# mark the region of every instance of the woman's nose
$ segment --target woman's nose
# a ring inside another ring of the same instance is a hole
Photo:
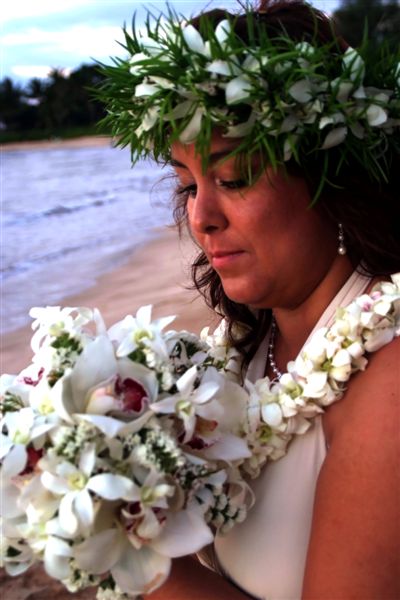
[[[189,201],[188,206],[188,210],[189,226],[193,233],[203,234],[225,229],[228,223],[228,219],[223,206],[219,197],[218,191],[211,186],[198,186],[196,196]]]

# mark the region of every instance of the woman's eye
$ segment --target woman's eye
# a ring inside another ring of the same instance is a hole
[[[247,182],[243,179],[231,180],[222,180],[220,179],[216,181],[219,186],[229,190],[235,190],[240,189],[247,186]]]
[[[178,187],[177,192],[178,195],[182,197],[192,198],[196,196],[197,190],[197,185],[193,184],[190,185]]]

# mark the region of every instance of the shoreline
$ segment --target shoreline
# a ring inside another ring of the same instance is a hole
[[[2,143],[1,146],[1,152],[36,150],[51,150],[64,147],[73,148],[77,148],[94,147],[112,145],[112,137],[103,135],[90,135],[73,138],[65,139],[49,139],[26,141]]]
[[[176,320],[169,326],[174,329],[186,329],[197,334],[207,325],[215,326],[217,321],[214,315],[205,305],[198,293],[187,289],[190,284],[190,261],[196,252],[193,243],[188,239],[179,240],[178,234],[174,229],[160,228],[150,240],[135,250],[127,259],[123,265],[100,276],[94,285],[78,294],[62,298],[58,304],[65,306],[86,306],[99,309],[108,327],[130,314],[135,314],[140,305],[153,304],[153,318],[177,314]],[[32,331],[30,324],[3,335],[1,344],[2,356],[0,369],[1,373],[17,374],[30,363],[31,357],[30,342]]]

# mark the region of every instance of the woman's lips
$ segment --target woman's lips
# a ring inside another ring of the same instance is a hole
[[[236,251],[224,251],[211,253],[211,263],[213,267],[217,270],[223,268],[229,267],[234,265],[238,260],[244,256],[244,251],[240,250]]]

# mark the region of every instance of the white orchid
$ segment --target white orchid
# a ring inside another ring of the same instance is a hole
[[[180,377],[176,383],[179,394],[168,395],[162,399],[152,404],[150,407],[155,413],[170,414],[176,414],[183,422],[185,434],[183,439],[184,443],[189,441],[193,436],[195,430],[197,415],[207,420],[214,420],[222,414],[222,410],[217,402],[210,402],[215,398],[221,387],[220,377],[214,369],[212,377],[208,374],[212,371],[208,370],[201,383],[196,387],[195,385],[198,379],[198,371],[196,366],[193,366]],[[207,378],[207,382],[203,380]]]
[[[108,337],[119,344],[116,353],[117,357],[121,358],[130,354],[139,348],[149,348],[161,353],[161,356],[165,358],[165,345],[162,339],[161,333],[164,328],[174,320],[175,316],[166,317],[151,321],[152,306],[148,305],[140,308],[137,312],[135,317],[129,315],[122,321],[111,327],[108,332]]]
[[[252,85],[249,79],[246,75],[239,75],[230,80],[228,84],[226,85],[225,90],[226,103],[229,105],[233,105],[246,100],[249,99],[252,89]]]
[[[349,71],[349,77],[353,82],[358,81],[362,81],[364,77],[365,71],[365,66],[363,60],[357,51],[353,48],[349,47],[343,55],[343,68]]]
[[[28,461],[28,445],[35,444],[40,448],[44,442],[44,435],[50,431],[56,424],[47,421],[46,417],[38,416],[35,413],[30,407],[24,407],[18,411],[12,412],[8,412],[1,420],[0,425],[0,429],[6,428],[7,434],[0,433],[1,445],[0,457],[2,461],[1,474],[5,481],[9,480],[18,475],[25,469]]]
[[[132,480],[120,474],[108,473],[93,473],[96,465],[96,453],[94,444],[88,444],[81,452],[78,467],[66,460],[59,461],[42,459],[41,464],[42,471],[41,480],[43,486],[55,495],[61,496],[58,514],[58,520],[63,531],[72,536],[87,532],[93,524],[95,509],[93,495],[111,501],[121,500],[132,501],[137,500],[137,487]]]

